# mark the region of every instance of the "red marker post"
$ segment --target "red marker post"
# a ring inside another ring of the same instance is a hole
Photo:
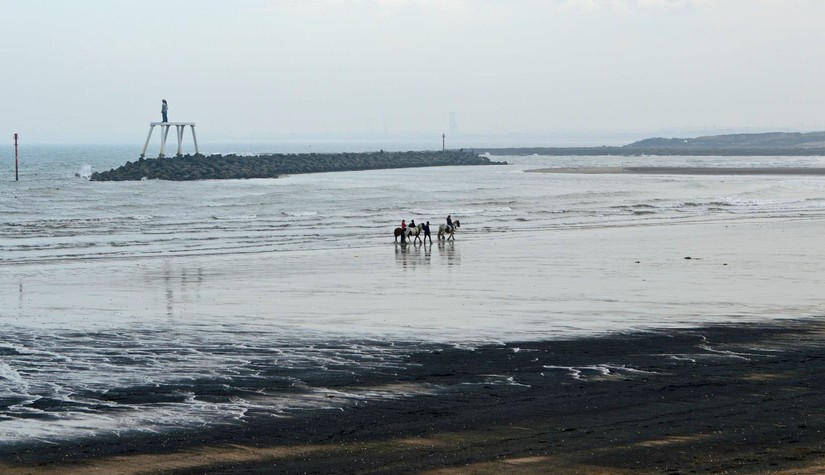
[[[18,168],[18,133],[15,133],[14,136],[15,158],[15,181],[19,181]]]

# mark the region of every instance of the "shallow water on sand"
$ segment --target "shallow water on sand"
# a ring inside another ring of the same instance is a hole
[[[118,433],[127,430],[154,431],[242,420],[251,410],[277,417],[305,407],[341,408],[363,400],[439,390],[427,385],[377,390],[357,384],[362,375],[403,372],[408,354],[446,344],[467,346],[524,339],[545,339],[715,322],[807,317],[821,314],[821,236],[825,230],[825,199],[821,195],[823,177],[577,175],[524,173],[528,168],[661,165],[684,166],[823,166],[821,158],[617,157],[503,157],[513,165],[490,167],[455,167],[300,175],[275,180],[97,183],[74,176],[119,165],[121,150],[45,148],[21,183],[0,181],[0,211],[0,441],[5,443]],[[439,225],[448,213],[462,222],[454,242],[401,246],[393,243],[392,230],[402,218]]]

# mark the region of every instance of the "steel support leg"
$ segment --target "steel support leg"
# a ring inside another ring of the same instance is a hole
[[[195,131],[195,126],[193,123],[191,126],[191,132],[192,132],[195,149],[195,154],[198,155],[199,155],[199,150],[196,136]]]
[[[170,126],[168,125],[161,125],[162,133],[161,147],[160,150],[159,158],[165,158],[164,154],[167,138],[169,132]]]
[[[150,141],[154,127],[154,125],[150,125],[149,132],[148,134],[141,153],[140,156],[141,159],[145,158],[145,154],[148,147],[148,145]]]
[[[182,154],[182,146],[183,134],[185,130],[185,126],[181,125],[176,125],[177,143],[178,144],[177,148],[177,152],[176,156],[181,158]]]

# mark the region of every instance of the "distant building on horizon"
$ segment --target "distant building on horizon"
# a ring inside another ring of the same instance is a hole
[[[456,119],[456,112],[452,111],[449,114],[449,126],[448,130],[450,136],[455,136],[459,135],[459,128]]]

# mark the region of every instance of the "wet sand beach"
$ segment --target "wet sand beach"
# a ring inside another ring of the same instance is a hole
[[[79,347],[71,362],[53,376],[69,388],[76,377],[84,388],[112,384],[118,391],[79,391],[67,399],[100,401],[100,406],[80,405],[75,415],[89,411],[95,418],[48,419],[50,398],[31,403],[46,412],[29,430],[38,433],[0,444],[0,473],[652,473],[815,473],[825,462],[825,394],[822,309],[821,220],[749,219],[677,224],[548,230],[528,233],[458,233],[455,242],[427,246],[395,245],[244,255],[86,261],[17,267],[2,287],[3,301],[14,302],[15,325],[31,326],[36,335]],[[80,373],[86,351],[111,361]],[[96,342],[111,346],[111,355],[79,346]],[[26,421],[6,420],[3,427],[13,429]],[[130,420],[142,421],[139,430],[129,430]]]
[[[103,438],[63,444],[33,444],[2,448],[0,470],[6,474],[201,473],[571,473],[819,473],[825,466],[825,392],[824,324],[819,319],[766,325],[726,325],[686,330],[643,332],[571,340],[512,343],[469,348],[440,347],[411,355],[410,368],[400,373],[377,372],[357,381],[326,381],[331,390],[339,386],[433,385],[442,388],[436,393],[358,404],[343,410],[308,410],[277,418],[257,413],[242,423],[209,429]]]

